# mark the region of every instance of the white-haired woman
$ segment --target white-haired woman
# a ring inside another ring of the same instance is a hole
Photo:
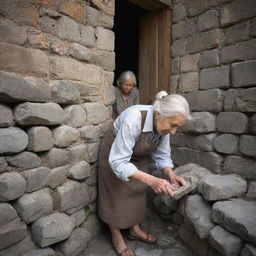
[[[127,108],[133,105],[139,104],[139,92],[136,86],[136,78],[135,74],[131,71],[126,71],[122,73],[121,73],[117,81],[116,96],[115,103],[114,101],[113,108],[113,117],[116,118],[123,111]]]
[[[176,94],[168,95],[163,91],[158,93],[156,100],[153,105],[138,105],[132,106],[123,111],[106,133],[102,142],[99,155],[99,164],[98,168],[99,182],[99,191],[98,208],[99,216],[104,222],[108,224],[112,234],[112,241],[115,248],[119,255],[124,256],[135,256],[134,252],[127,247],[120,230],[129,228],[129,238],[141,240],[145,242],[152,243],[156,243],[156,237],[141,230],[138,224],[144,220],[146,207],[146,186],[151,187],[155,193],[167,195],[172,197],[176,186],[185,185],[185,181],[182,177],[176,176],[173,170],[173,165],[170,154],[170,143],[169,139],[170,135],[175,133],[177,128],[183,125],[190,116],[188,103],[185,98]],[[158,178],[148,174],[149,163],[148,159],[149,155],[154,161],[157,168],[163,170],[170,182],[164,179]]]

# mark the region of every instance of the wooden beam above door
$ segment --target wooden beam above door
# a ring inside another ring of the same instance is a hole
[[[171,5],[171,0],[128,0],[131,2],[145,9],[150,11],[159,9],[164,8],[168,6],[170,7]]]

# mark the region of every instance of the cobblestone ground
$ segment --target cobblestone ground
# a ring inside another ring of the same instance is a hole
[[[195,256],[191,252],[182,242],[178,237],[177,231],[177,227],[175,224],[161,221],[157,215],[151,213],[141,225],[143,229],[154,234],[158,236],[158,242],[154,245],[147,244],[140,241],[131,241],[126,238],[127,230],[124,230],[123,233],[128,246],[134,250],[137,256]],[[109,232],[106,227],[101,234],[88,244],[88,246],[81,256],[115,256],[117,255],[111,245],[111,237]]]

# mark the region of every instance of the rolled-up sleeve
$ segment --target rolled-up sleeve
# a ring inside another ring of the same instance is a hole
[[[124,121],[118,131],[115,139],[112,145],[109,156],[109,163],[113,171],[117,177],[124,181],[129,181],[129,177],[135,173],[138,170],[136,166],[130,162],[131,157],[133,153],[133,148],[140,134],[141,130],[141,115],[139,111],[136,111],[130,118]]]
[[[152,158],[154,161],[157,168],[157,169],[161,169],[160,170],[166,167],[174,168],[172,167],[174,167],[173,163],[171,159],[170,137],[170,135],[169,134],[166,135],[161,137],[159,142],[157,146],[151,154]]]

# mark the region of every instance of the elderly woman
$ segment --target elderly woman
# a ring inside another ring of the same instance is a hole
[[[151,187],[154,192],[158,194],[163,194],[172,197],[176,186],[185,185],[185,181],[182,177],[176,176],[173,170],[173,165],[170,155],[170,133],[174,134],[178,127],[182,126],[190,116],[188,104],[184,97],[176,94],[168,95],[163,91],[157,94],[156,100],[153,105],[138,105],[132,106],[123,111],[106,133],[102,142],[99,155],[99,165],[98,169],[99,181],[99,195],[98,206],[99,216],[109,227],[112,234],[112,241],[115,248],[119,255],[124,256],[135,256],[134,252],[127,247],[120,230],[129,228],[129,238],[141,240],[148,243],[156,243],[156,238],[153,234],[148,234],[140,229],[139,223],[144,220],[146,207],[146,186]],[[148,156],[151,156],[155,163],[157,168],[162,170],[170,181],[152,176],[148,172]]]
[[[139,104],[139,92],[136,86],[136,79],[135,74],[131,71],[124,71],[119,77],[117,81],[116,95],[116,99],[114,104],[113,105],[113,117],[115,118],[124,110],[129,107],[133,105]]]

